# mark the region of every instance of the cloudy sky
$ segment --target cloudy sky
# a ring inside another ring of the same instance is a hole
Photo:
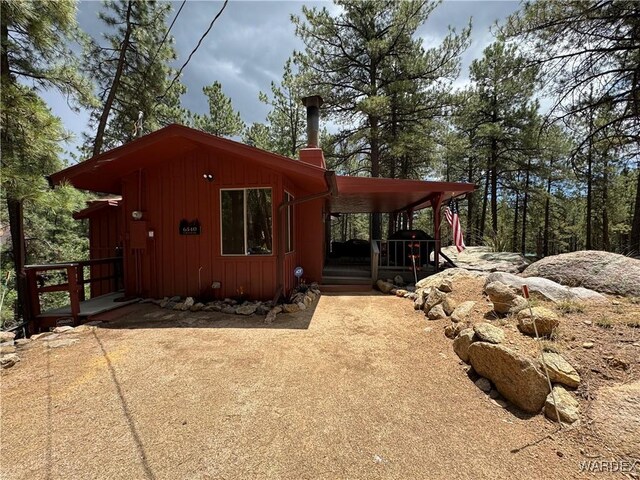
[[[184,71],[182,80],[188,90],[182,100],[185,107],[196,112],[205,112],[207,108],[202,91],[203,86],[219,81],[246,123],[264,121],[268,108],[258,100],[258,91],[269,91],[271,81],[278,81],[281,76],[283,65],[295,49],[302,50],[302,44],[295,34],[290,18],[291,14],[301,14],[302,5],[334,8],[331,2],[269,1],[232,0]],[[519,3],[514,1],[463,1],[445,0],[433,13],[417,33],[422,37],[426,48],[437,45],[447,33],[449,26],[459,31],[472,21],[472,43],[463,56],[462,74],[456,85],[463,85],[467,78],[468,66],[473,59],[481,56],[483,50],[492,40],[490,27],[518,9]],[[172,30],[178,55],[177,66],[182,65],[211,20],[223,4],[217,1],[187,1]],[[44,96],[56,115],[61,117],[66,129],[74,133],[77,138],[66,147],[73,152],[83,133],[87,128],[87,114],[70,112],[64,97],[48,91]],[[96,16],[103,3],[96,1],[84,1],[79,4],[78,21],[82,29],[94,37],[102,35],[103,27]],[[173,18],[181,2],[174,2]]]

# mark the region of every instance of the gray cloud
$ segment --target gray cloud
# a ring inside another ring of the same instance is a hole
[[[182,79],[188,90],[182,99],[185,108],[202,113],[208,109],[201,89],[218,80],[247,124],[264,120],[269,108],[258,101],[258,91],[269,91],[271,82],[279,80],[285,60],[290,57],[294,49],[300,50],[304,46],[296,36],[290,18],[292,14],[300,15],[303,5],[329,8],[334,13],[338,8],[329,2],[269,1],[237,1],[232,0],[184,71]],[[518,8],[518,2],[482,1],[445,1],[435,9],[427,22],[417,31],[420,36],[438,43],[448,32],[449,25],[459,31],[472,19],[472,43],[463,56],[463,69],[456,85],[463,85],[468,77],[468,66],[473,59],[481,56],[483,49],[493,40],[488,28],[497,20],[501,20]],[[172,31],[178,56],[175,66],[182,65],[213,17],[223,4],[219,1],[187,1]],[[76,133],[78,144],[81,132],[87,129],[87,112],[75,113],[70,111],[63,99],[51,92],[44,93],[55,114],[61,117],[66,128]],[[104,28],[96,15],[103,5],[98,2],[80,2],[78,20],[81,28],[94,37],[100,36]],[[175,13],[181,2],[173,2]]]

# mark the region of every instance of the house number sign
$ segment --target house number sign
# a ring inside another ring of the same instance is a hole
[[[185,219],[180,221],[179,228],[179,235],[200,235],[201,231],[201,227],[198,220],[189,221]]]

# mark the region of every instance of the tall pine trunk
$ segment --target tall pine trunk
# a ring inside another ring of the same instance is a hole
[[[133,28],[131,21],[132,0],[129,0],[127,4],[126,25],[125,32],[119,54],[118,63],[111,87],[100,116],[93,148],[92,155],[96,157],[102,150],[104,135],[111,110],[119,87],[125,64],[126,56],[129,46],[129,41]]]
[[[522,230],[521,247],[521,251],[522,255],[526,255],[526,246],[527,224],[528,205],[529,195],[530,177],[531,163],[531,159],[528,159],[527,164],[527,168],[525,178],[525,183],[523,203],[522,214]]]
[[[545,200],[544,213],[544,223],[543,246],[543,256],[548,256],[549,252],[549,245],[550,223],[550,200],[551,196],[552,176],[553,159],[551,158],[549,168],[549,174],[547,178],[546,196]]]

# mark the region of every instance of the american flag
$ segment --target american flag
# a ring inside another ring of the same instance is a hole
[[[464,240],[461,226],[459,216],[459,212],[457,202],[455,202],[451,199],[447,207],[445,207],[445,216],[448,222],[452,229],[454,242],[457,248],[458,252],[462,252],[465,248]]]

